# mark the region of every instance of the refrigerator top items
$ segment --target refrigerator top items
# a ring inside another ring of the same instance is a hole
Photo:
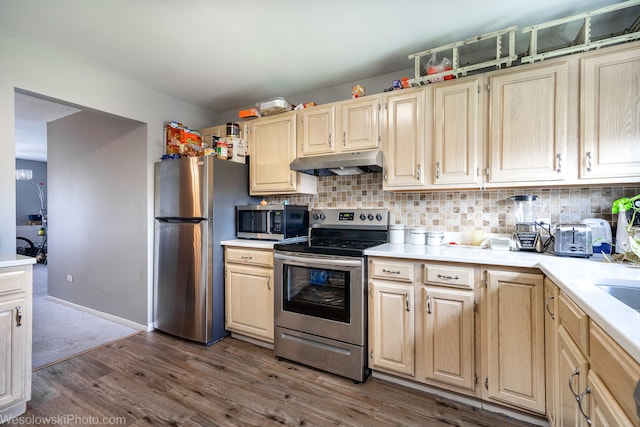
[[[234,239],[234,217],[236,204],[252,203],[252,198],[248,194],[248,165],[221,160],[208,156],[183,158],[156,163],[155,170],[154,273],[154,328],[176,336],[205,344],[210,344],[228,335],[224,327],[224,270],[222,240]]]

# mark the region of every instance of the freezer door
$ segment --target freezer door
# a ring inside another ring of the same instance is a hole
[[[187,339],[207,344],[212,341],[213,318],[212,307],[212,260],[210,248],[212,237],[212,221],[203,220],[184,221],[156,220],[155,225],[154,306],[154,328]]]
[[[210,218],[212,214],[212,199],[211,194],[213,163],[213,157],[191,157],[174,160],[162,161],[155,164],[155,217],[192,218]]]

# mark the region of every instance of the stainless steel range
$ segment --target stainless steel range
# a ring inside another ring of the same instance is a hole
[[[290,360],[352,379],[357,382],[363,382],[369,375],[366,356],[367,350],[367,279],[364,249],[388,242],[389,215],[386,209],[317,209],[311,211],[309,241],[300,243],[275,245],[275,329],[274,348],[276,357]]]

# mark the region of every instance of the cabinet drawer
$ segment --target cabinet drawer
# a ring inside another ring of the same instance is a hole
[[[0,295],[10,293],[27,291],[29,285],[30,279],[28,276],[28,272],[31,268],[31,266],[27,267],[11,267],[0,269]]]
[[[260,250],[232,247],[227,247],[225,252],[226,256],[226,262],[232,262],[269,267],[273,267],[273,251],[269,250]]]
[[[564,292],[560,292],[558,304],[559,318],[559,323],[564,326],[572,338],[580,348],[584,355],[589,355],[589,321],[588,317]]]
[[[436,265],[424,264],[424,279],[425,283],[456,287],[460,287],[472,289],[474,288],[474,269],[465,267],[457,267],[442,265]]]
[[[591,319],[589,327],[591,370],[597,374],[611,394],[623,410],[629,419],[634,420],[634,425],[640,425],[636,415],[636,407],[633,395],[634,389],[640,377],[640,365],[605,332]]]
[[[392,280],[406,282],[414,282],[414,272],[413,263],[409,262],[399,262],[387,260],[372,259],[370,263],[370,276],[373,278]]]

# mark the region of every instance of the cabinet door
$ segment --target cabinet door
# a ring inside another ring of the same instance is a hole
[[[589,397],[590,417],[590,427],[633,427],[634,425],[624,412],[598,376],[591,370],[588,375],[588,382],[590,390]]]
[[[370,351],[369,358],[370,368],[374,369],[379,368],[412,376],[414,375],[414,352],[415,348],[414,339],[415,328],[414,323],[414,288],[410,286],[373,281],[370,284],[369,313],[369,341]]]
[[[384,153],[384,174],[383,189],[387,190],[418,189],[424,188],[430,171],[425,170],[426,162],[425,137],[425,113],[427,93],[430,98],[432,94],[431,89],[415,89],[390,92],[384,95],[385,110]]]
[[[557,389],[559,386],[557,368],[558,361],[557,342],[559,319],[557,306],[559,289],[550,279],[544,278],[544,284],[545,314],[544,318],[545,338],[545,366],[546,399],[547,415],[551,426],[556,425],[556,409],[557,405],[556,398]]]
[[[296,126],[295,113],[282,113],[273,118],[256,119],[252,124],[250,150],[251,155],[250,170],[250,194],[262,194],[295,192],[297,183],[295,172],[291,171],[289,166],[295,157]]]
[[[610,178],[627,178],[637,182],[640,176],[640,48],[636,48],[611,54],[601,54],[581,59],[581,82],[580,86],[581,108],[580,113],[581,139],[581,157],[580,178],[608,178],[607,182],[611,182]]]
[[[336,107],[332,104],[324,106],[317,106],[304,109],[300,114],[301,130],[298,155],[302,157],[312,155],[332,153],[336,151],[335,118]]]
[[[425,357],[425,378],[442,382],[466,389],[474,390],[474,291],[466,291],[429,286],[425,286],[422,290],[422,299],[424,310],[422,314],[424,335],[423,340],[423,345]]]
[[[380,134],[379,124],[380,106],[380,96],[366,96],[341,103],[339,107],[340,115],[340,124],[338,128],[342,131],[342,135],[336,135],[336,138],[342,138],[337,144],[341,144],[341,152],[347,152],[379,148]]]
[[[489,77],[490,116],[489,129],[489,183],[555,181],[566,179],[566,164],[573,159],[567,159],[569,75],[569,65],[565,61],[504,73],[500,73]]]
[[[27,335],[26,312],[29,308],[25,298],[17,298],[0,302],[0,409],[8,406],[14,402],[25,398],[25,378],[26,372],[31,370],[31,366],[26,367],[27,355]]]
[[[480,82],[478,78],[435,85],[433,89],[434,99],[433,134],[433,184],[446,186],[451,185],[469,184],[480,185],[480,133],[479,129],[480,115]]]
[[[537,274],[505,271],[487,270],[487,287],[485,295],[485,310],[483,331],[486,348],[486,362],[485,397],[501,401],[544,414],[545,408],[543,291],[543,275]]]
[[[269,342],[273,344],[274,332],[274,312],[273,269],[231,263],[227,263],[225,279],[225,328],[231,331]]]
[[[557,404],[556,427],[586,427],[586,421],[580,410],[580,406],[576,400],[576,396],[584,392],[587,386],[587,379],[589,368],[589,364],[587,360],[564,327],[560,325],[558,333],[558,375],[559,387],[557,390]],[[582,408],[586,414],[588,410],[585,399],[582,404]]]

